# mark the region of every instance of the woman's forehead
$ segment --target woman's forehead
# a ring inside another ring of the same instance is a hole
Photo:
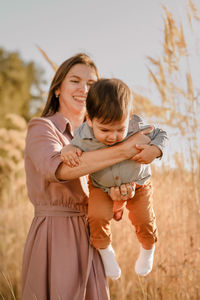
[[[73,76],[82,78],[83,77],[87,77],[92,79],[97,80],[97,75],[95,69],[91,66],[90,66],[83,64],[77,64],[73,66],[69,71],[66,76],[70,77],[74,77]]]

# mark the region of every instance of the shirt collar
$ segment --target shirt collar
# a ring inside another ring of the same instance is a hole
[[[94,136],[93,130],[88,124],[86,120],[81,126],[81,130],[80,132],[81,138],[92,139],[96,139]]]

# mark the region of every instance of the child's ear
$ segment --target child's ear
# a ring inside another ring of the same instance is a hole
[[[93,127],[92,124],[92,122],[87,113],[86,116],[86,120],[89,126],[92,127]]]

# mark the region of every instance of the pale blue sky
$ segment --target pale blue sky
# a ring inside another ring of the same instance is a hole
[[[33,60],[42,66],[45,70],[47,79],[52,78],[53,72],[38,50],[35,46],[37,44],[44,49],[51,59],[59,65],[63,61],[70,56],[81,51],[84,51],[91,55],[99,68],[101,76],[108,77],[114,76],[122,79],[128,83],[131,87],[138,86],[144,86],[148,89],[148,73],[145,64],[147,63],[146,56],[150,55],[156,57],[160,56],[161,50],[161,44],[163,36],[162,9],[162,3],[168,6],[169,9],[180,15],[185,1],[181,0],[170,0],[166,1],[156,0],[125,0],[121,1],[113,0],[103,0],[99,1],[95,0],[53,0],[9,0],[1,1],[0,18],[0,46],[8,50],[18,50],[22,58],[28,61]]]

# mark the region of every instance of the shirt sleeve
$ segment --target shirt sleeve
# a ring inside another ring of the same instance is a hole
[[[28,130],[26,140],[25,154],[31,161],[37,171],[49,181],[61,182],[56,178],[55,174],[58,167],[62,162],[60,158],[60,152],[63,146],[62,142],[59,138],[58,131],[51,121],[47,119],[43,118],[35,118],[29,122]]]
[[[162,153],[161,157],[162,157],[164,149],[168,140],[167,132],[159,128],[156,128],[154,127],[153,131],[147,135],[151,140],[150,145],[154,145],[158,147],[161,151]],[[134,133],[148,128],[152,126],[149,124],[144,124],[143,119],[136,115],[134,115],[131,121],[132,122],[131,124],[132,128],[134,131]]]
[[[167,132],[159,128],[155,128],[153,131],[153,132],[148,135],[151,139],[150,145],[154,145],[158,147],[161,151],[162,153],[161,157],[162,157],[166,144],[168,140]]]

